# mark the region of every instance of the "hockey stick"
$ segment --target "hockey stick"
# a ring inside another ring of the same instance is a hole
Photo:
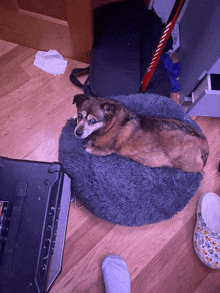
[[[145,91],[148,84],[157,65],[163,50],[165,46],[167,41],[169,38],[175,24],[183,6],[185,2],[185,0],[176,0],[173,6],[172,10],[168,19],[167,23],[164,28],[155,50],[153,54],[150,62],[142,80],[141,85],[141,91]]]

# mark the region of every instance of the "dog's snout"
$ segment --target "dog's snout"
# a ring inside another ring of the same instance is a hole
[[[83,132],[83,130],[81,129],[77,129],[76,132],[75,132],[78,137],[82,136]]]

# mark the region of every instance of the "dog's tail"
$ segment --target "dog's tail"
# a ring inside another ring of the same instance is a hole
[[[206,165],[209,153],[209,147],[207,139],[205,137],[202,139],[201,152],[201,158],[203,162],[203,168]]]

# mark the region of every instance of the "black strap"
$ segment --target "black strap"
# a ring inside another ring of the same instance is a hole
[[[89,96],[95,96],[95,95],[91,90],[89,83],[89,75],[84,84],[82,84],[76,76],[78,73],[82,73],[86,72],[87,74],[88,70],[89,72],[90,66],[89,66],[85,68],[77,68],[73,69],[70,75],[70,81],[75,85],[83,89],[84,93]]]
[[[85,87],[84,86],[75,75],[78,73],[82,73],[85,72],[87,73],[90,67],[89,65],[88,67],[84,68],[77,68],[73,69],[70,75],[70,77],[69,77],[71,82],[75,85],[81,88]]]

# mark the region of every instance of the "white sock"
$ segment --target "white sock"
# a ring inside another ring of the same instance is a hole
[[[130,277],[127,265],[125,261],[123,259],[116,255],[109,255],[103,260],[102,265],[102,270],[104,278],[106,293],[130,293],[131,288],[131,284]]]

